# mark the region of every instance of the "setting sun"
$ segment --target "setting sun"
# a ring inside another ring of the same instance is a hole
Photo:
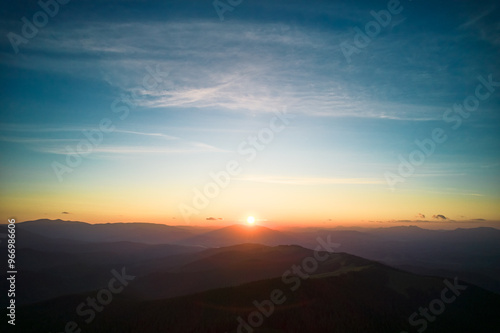
[[[247,223],[251,225],[254,224],[255,220],[255,218],[253,216],[249,216],[247,219]]]

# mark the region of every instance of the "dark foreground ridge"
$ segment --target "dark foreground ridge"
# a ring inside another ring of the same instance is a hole
[[[126,294],[119,294],[88,324],[75,313],[75,306],[87,297],[96,293],[67,296],[19,308],[16,329],[23,332],[62,332],[67,322],[75,321],[82,332],[108,333],[113,332],[194,332],[203,333],[214,332],[351,332],[414,332],[425,327],[425,332],[496,332],[500,326],[500,296],[457,280],[415,275],[343,253],[334,253],[325,263],[329,269],[304,279],[294,275],[290,275],[174,298],[144,301]],[[413,314],[413,327],[408,321]]]

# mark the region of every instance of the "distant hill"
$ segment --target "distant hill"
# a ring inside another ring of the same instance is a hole
[[[317,237],[330,237],[332,241],[341,244],[338,250],[372,260],[379,261],[394,267],[398,267],[418,273],[451,276],[460,275],[464,280],[500,294],[500,230],[493,228],[478,228],[447,230],[429,230],[420,228],[416,226],[398,226],[398,227],[367,229],[361,231],[330,229],[319,229],[312,231],[294,233],[294,237],[300,241],[296,244],[311,248],[315,246]]]
[[[176,227],[158,224],[140,223],[114,223],[93,225],[88,223],[57,220],[39,220],[18,223],[17,239],[19,248],[28,248],[44,252],[102,252],[101,258],[97,257],[92,265],[103,262],[103,258],[110,258],[109,262],[123,262],[136,264],[142,258],[141,272],[147,274],[157,271],[155,258],[174,254],[174,244],[192,248],[188,252],[202,249],[222,247],[245,243],[257,243],[272,246],[286,244],[294,244],[313,249],[317,246],[317,237],[323,238],[330,237],[333,242],[340,244],[338,250],[372,260],[378,261],[416,273],[444,276],[461,276],[464,280],[500,294],[500,230],[493,228],[479,228],[448,230],[429,230],[414,226],[401,226],[385,228],[357,228],[353,231],[342,228],[303,228],[289,229],[285,232],[271,229],[263,226],[234,225],[216,229],[204,226]],[[163,265],[170,267],[185,260],[179,255],[174,264],[174,257],[164,261]],[[144,247],[149,244],[172,244],[161,248]],[[188,248],[177,248],[180,254]],[[0,262],[0,268],[4,267],[7,262]],[[0,226],[0,230],[6,226]]]
[[[122,241],[139,242],[149,244],[176,243],[186,238],[194,236],[193,233],[185,229],[162,224],[146,223],[117,223],[91,224],[83,222],[71,221],[39,219],[39,220],[22,222],[16,224],[19,229],[26,230],[50,238],[59,238],[90,242],[113,242]]]
[[[265,227],[256,225],[252,226],[236,224],[230,226],[215,230],[186,239],[181,242],[182,244],[203,246],[208,247],[219,247],[228,246],[245,243],[255,243],[272,246],[278,245],[297,244],[298,240],[291,235]]]
[[[47,300],[59,296],[92,290],[106,285],[111,270],[125,266],[131,268],[142,266],[134,271],[145,274],[158,270],[158,261],[162,270],[174,266],[178,263],[175,259],[169,260],[173,257],[200,251],[203,248],[168,244],[148,244],[123,241],[117,242],[88,242],[58,238],[46,237],[22,228],[17,228],[16,237],[16,261],[20,271],[17,277],[16,301],[19,305]],[[7,260],[1,260],[0,265],[0,290],[8,290],[8,281],[6,280]],[[1,241],[0,246],[1,252],[6,253],[7,242]],[[0,306],[4,306],[7,298],[3,296],[0,300]],[[0,226],[0,232],[6,232],[6,226]],[[151,264],[151,268],[143,267],[147,264]],[[185,263],[181,257],[180,262]]]
[[[298,246],[283,245],[272,247],[256,244],[243,244],[234,246],[212,249],[184,256],[185,264],[162,270],[161,263],[157,262],[157,271],[139,278],[127,291],[143,299],[157,299],[183,295],[201,291],[235,285],[258,280],[279,277],[287,270],[307,257],[313,257],[314,251]],[[321,265],[317,271],[319,273],[333,271],[342,267],[359,266],[372,264],[368,260],[342,253],[331,254],[331,259]]]

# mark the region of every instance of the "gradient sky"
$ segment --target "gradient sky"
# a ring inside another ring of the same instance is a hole
[[[402,1],[389,23],[347,60],[340,45],[353,45],[357,28],[364,32],[366,24],[374,19],[370,12],[389,9],[387,1],[276,1],[246,0],[226,11],[221,21],[211,0],[197,1],[71,1],[61,7],[35,35],[19,45],[17,54],[8,38],[10,32],[22,36],[23,16],[31,20],[40,9],[36,1],[9,1],[1,13],[0,78],[2,85],[0,96],[1,205],[2,223],[13,217],[20,221],[41,218],[56,218],[94,222],[143,221],[172,224],[230,224],[252,215],[263,225],[404,225],[420,223],[424,226],[500,226],[500,87],[496,87],[460,125],[442,120],[448,109],[474,95],[481,77],[500,83],[500,9],[497,1]],[[399,155],[407,159],[417,148],[415,140],[430,139],[435,128],[441,128],[447,136],[410,176],[392,186],[385,180],[388,173],[398,175]],[[193,206],[194,189],[202,190],[211,181],[210,172],[221,172],[232,159],[238,163],[241,171],[201,210]],[[248,138],[268,129],[277,112],[294,115],[251,161],[237,150]],[[64,166],[88,131],[97,132],[103,120],[113,126],[71,172],[57,176],[53,165]],[[186,221],[180,210],[188,206],[197,210]],[[157,81],[153,81],[150,71],[157,72]],[[459,117],[458,113],[450,111],[448,117]]]

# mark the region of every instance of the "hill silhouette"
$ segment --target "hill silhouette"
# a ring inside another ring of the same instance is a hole
[[[433,300],[440,299],[443,290],[447,285],[442,278],[420,276],[398,270],[376,263],[361,259],[359,263],[342,272],[337,268],[329,272],[313,275],[303,280],[295,290],[281,278],[268,279],[249,283],[238,286],[212,290],[186,296],[153,301],[140,301],[127,295],[118,295],[89,325],[75,314],[74,307],[88,296],[83,294],[64,297],[20,308],[19,327],[25,333],[62,329],[67,321],[75,321],[84,331],[101,332],[201,332],[359,332],[412,332],[424,326],[421,314],[417,317],[420,321],[418,325],[410,325],[409,317],[421,308],[428,308]],[[433,321],[425,320],[426,332],[496,332],[500,324],[500,296],[460,281],[452,280],[448,283],[457,283],[464,288],[456,297],[439,315],[433,315]],[[269,305],[270,294],[275,290],[281,291],[280,304]],[[340,261],[349,260],[350,256],[335,254]]]

